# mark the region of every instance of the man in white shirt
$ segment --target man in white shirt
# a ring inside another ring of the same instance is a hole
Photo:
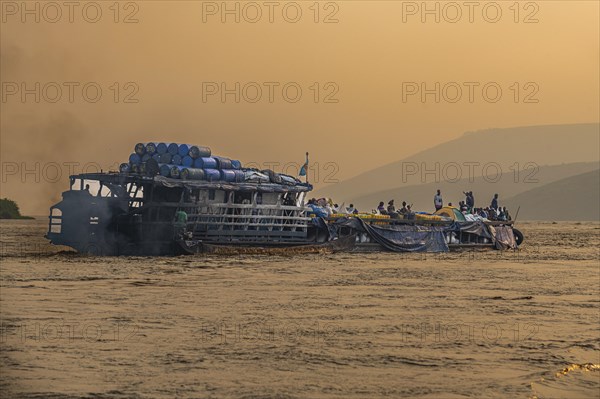
[[[443,206],[443,200],[442,198],[440,188],[439,190],[438,188],[437,193],[434,197],[434,204],[436,211],[442,208]]]

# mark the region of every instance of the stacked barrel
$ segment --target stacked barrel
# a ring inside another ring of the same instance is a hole
[[[124,173],[134,173],[148,175],[158,175],[176,179],[233,182],[241,182],[245,181],[245,174],[240,161],[213,155],[208,147],[185,144],[157,142],[139,143],[135,145],[134,152],[130,155],[128,163],[121,164],[120,170]]]

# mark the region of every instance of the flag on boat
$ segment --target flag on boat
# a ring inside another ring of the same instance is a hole
[[[308,159],[309,154],[307,151],[306,156],[306,160],[304,164],[301,168],[299,172],[299,176],[306,176],[307,174],[308,167],[309,163],[309,157]]]

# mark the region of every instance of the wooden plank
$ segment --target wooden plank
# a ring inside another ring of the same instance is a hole
[[[311,218],[305,217],[280,216],[272,215],[220,215],[198,214],[188,214],[188,220],[192,217],[200,219],[212,218],[233,219],[268,219],[285,220],[289,220],[306,221],[307,222],[311,220]]]
[[[249,209],[280,210],[303,211],[310,211],[310,208],[305,208],[296,206],[276,205],[275,204],[271,205],[263,204],[259,205],[255,204],[211,203],[191,203],[169,202],[150,202],[145,205],[148,207],[157,207],[180,208],[200,208],[204,207],[222,209]]]
[[[308,224],[292,224],[270,223],[245,223],[225,222],[216,221],[212,222],[192,223],[187,223],[187,226],[202,226],[206,225],[229,226],[245,226],[266,227],[281,227],[279,228],[288,227],[308,227]]]
[[[208,230],[206,231],[198,232],[197,237],[206,236],[220,236],[224,237],[235,236],[246,236],[255,238],[259,236],[270,237],[306,237],[307,232],[299,231],[279,231],[257,230]]]

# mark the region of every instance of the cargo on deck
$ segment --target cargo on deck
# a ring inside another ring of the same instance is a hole
[[[435,214],[414,213],[405,218],[391,218],[386,215],[364,214],[333,214],[321,212],[319,207],[306,202],[306,195],[313,186],[292,176],[244,167],[242,162],[213,154],[209,147],[178,143],[150,142],[136,144],[128,162],[121,164],[118,172],[92,173],[70,176],[70,188],[62,194],[62,201],[51,207],[47,237],[52,244],[69,246],[82,253],[104,255],[164,255],[215,252],[217,248],[247,248],[251,247],[294,248],[298,251],[307,250],[356,251],[365,250],[407,252],[442,252],[454,247],[477,246],[504,249],[515,248],[522,240],[522,234],[512,227],[512,222],[466,221],[463,215],[454,208],[443,208]]]

